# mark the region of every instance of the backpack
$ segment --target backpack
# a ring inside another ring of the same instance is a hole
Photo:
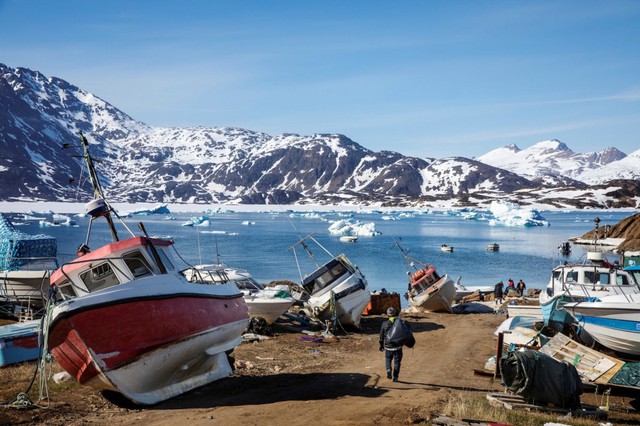
[[[391,327],[387,332],[387,341],[390,345],[395,347],[406,346],[412,348],[415,344],[415,339],[412,332],[411,328],[408,323],[403,320],[397,317],[396,319]]]

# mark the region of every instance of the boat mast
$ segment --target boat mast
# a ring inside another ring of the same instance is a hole
[[[87,140],[83,133],[79,132],[80,141],[83,151],[83,155],[74,155],[74,157],[82,158],[87,168],[88,173],[93,189],[94,194],[94,199],[85,206],[88,214],[91,216],[85,243],[78,250],[88,250],[88,245],[93,221],[99,217],[105,217],[112,235],[114,241],[120,241],[111,215],[112,212],[118,218],[123,225],[133,237],[135,235],[124,222],[106,200],[94,164],[93,159],[89,151],[89,145]],[[69,148],[69,144],[64,144],[62,148]]]

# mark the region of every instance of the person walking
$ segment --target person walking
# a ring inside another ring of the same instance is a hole
[[[401,321],[397,316],[397,312],[395,308],[391,307],[386,310],[387,312],[388,319],[383,323],[380,332],[379,345],[379,350],[385,352],[385,361],[387,377],[389,379],[393,379],[393,382],[398,382],[398,380],[403,354],[402,346],[393,346],[388,340],[388,333],[395,321]],[[393,362],[393,371],[392,368],[392,360]]]
[[[496,284],[494,288],[494,292],[495,304],[496,306],[503,303],[503,293],[504,295],[503,288],[504,283],[501,281]]]

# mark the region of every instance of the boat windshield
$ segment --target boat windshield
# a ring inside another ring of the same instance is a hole
[[[263,290],[264,286],[258,283],[258,282],[251,278],[242,278],[244,279],[239,279],[235,281],[235,282],[237,286],[240,290],[254,290],[252,291],[259,290]]]
[[[303,286],[308,293],[314,294],[323,289],[344,275],[348,272],[346,266],[337,259],[334,259],[320,268],[304,280]]]
[[[120,282],[109,263],[105,262],[81,274],[80,277],[86,286],[89,292],[93,292],[120,284]]]
[[[133,275],[134,279],[152,274],[151,269],[146,260],[141,252],[136,250],[136,251],[125,254],[123,258],[127,266]]]
[[[640,270],[630,270],[626,272],[628,272],[635,282],[636,283],[640,285]]]

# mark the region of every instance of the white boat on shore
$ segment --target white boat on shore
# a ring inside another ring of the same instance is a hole
[[[604,297],[595,301],[584,301],[567,303],[564,307],[575,319],[580,326],[594,339],[604,346],[614,351],[639,356],[640,352],[640,294],[618,295]]]
[[[541,321],[543,320],[543,316],[541,308],[539,303],[532,304],[528,304],[524,302],[517,303],[519,302],[516,299],[507,305],[508,318],[517,317],[527,317],[539,319]]]
[[[538,295],[545,324],[552,324],[555,328],[574,321],[572,317],[563,307],[568,303],[579,302],[596,298],[600,299],[610,296],[640,294],[638,277],[621,268],[618,262],[611,263],[607,260],[597,237],[599,218],[594,218],[595,226],[595,237],[590,248],[583,261],[576,263],[565,262],[554,268],[547,287]]]
[[[237,268],[233,268],[221,263],[197,265],[182,272],[190,282],[201,282],[209,284],[234,283],[242,293],[251,318],[263,318],[267,324],[271,324],[290,308],[296,300],[291,296],[289,287],[285,285],[265,286],[257,282],[247,270]]]
[[[343,254],[334,256],[310,234],[291,247],[295,254],[296,247],[301,246],[318,267],[314,272],[305,277],[301,277],[301,284],[292,290],[295,299],[300,300],[313,316],[320,320],[345,325],[352,325],[359,328],[362,314],[371,299],[367,281],[359,269]],[[319,265],[306,244],[306,240],[311,240],[332,258],[326,264]],[[300,263],[296,254],[297,269],[301,271]]]

